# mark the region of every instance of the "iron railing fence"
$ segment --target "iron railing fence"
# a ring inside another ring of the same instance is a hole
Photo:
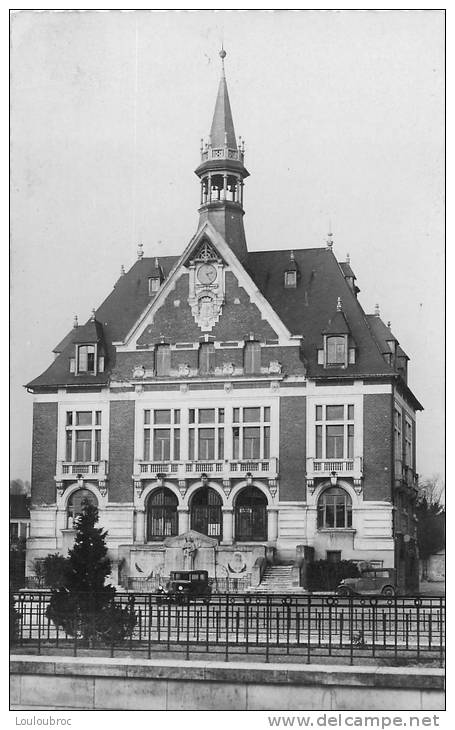
[[[58,649],[75,654],[95,649],[115,655],[136,651],[150,658],[154,652],[181,652],[186,659],[205,653],[215,654],[227,661],[242,655],[261,656],[266,662],[286,658],[310,663],[328,657],[353,663],[369,663],[373,660],[435,662],[443,667],[445,651],[445,597],[392,597],[372,596],[350,597],[280,594],[214,594],[208,601],[206,597],[193,598],[187,603],[164,602],[158,594],[130,593],[116,594],[114,604],[128,606],[136,615],[135,629],[122,641],[92,637],[87,644],[87,627],[76,621],[71,634],[64,631],[47,618],[46,611],[51,595],[48,591],[22,591],[13,595],[18,616],[15,649],[35,653],[51,653]],[[96,624],[93,617],[88,619],[88,626]]]

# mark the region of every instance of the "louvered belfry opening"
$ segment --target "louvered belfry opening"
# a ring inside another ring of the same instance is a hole
[[[236,540],[241,542],[254,541],[262,541],[267,540],[267,500],[264,494],[256,487],[250,486],[242,490],[237,497],[235,505],[235,536]]]
[[[153,492],[150,496],[147,503],[147,541],[160,541],[168,537],[178,535],[178,514],[177,509],[178,503],[178,499],[172,491],[166,488],[161,488]]]
[[[222,539],[222,500],[215,490],[209,487],[201,487],[194,495],[191,502],[191,529],[211,537],[218,539]]]

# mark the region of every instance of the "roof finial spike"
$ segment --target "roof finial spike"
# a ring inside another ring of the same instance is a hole
[[[378,303],[377,302],[375,306],[375,310],[374,312],[375,316],[380,317],[380,308]]]
[[[220,59],[221,57],[222,67],[222,76],[225,76],[225,71],[224,60],[226,56],[227,55],[225,50],[224,49],[224,45],[222,41],[222,45],[221,50],[219,53]]]
[[[391,328],[391,323],[390,319],[387,323],[387,326],[390,330]]]
[[[142,259],[144,254],[143,249],[143,244],[141,243],[138,244],[137,255],[138,259],[140,260]]]
[[[125,268],[123,264],[122,263],[120,270],[120,275],[123,276],[124,276],[126,272],[125,273]]]
[[[77,314],[75,314],[73,322],[73,327],[76,328],[79,326],[78,322],[78,318]]]
[[[326,243],[328,251],[333,249],[333,242],[332,237],[333,239],[333,235],[330,231],[327,235],[327,239]]]
[[[350,255],[348,252],[346,255],[346,263],[350,264]]]
[[[338,297],[337,300],[337,311],[340,312],[342,311],[342,302],[341,297]]]
[[[91,320],[92,322],[95,321],[96,317],[96,311],[94,308],[92,309]]]
[[[292,249],[290,252],[290,260],[292,261],[296,260],[295,259],[294,251]]]

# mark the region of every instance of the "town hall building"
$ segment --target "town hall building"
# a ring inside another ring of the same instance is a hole
[[[210,134],[201,147],[197,176],[200,188],[199,220],[196,232],[179,256],[146,257],[140,245],[134,266],[120,276],[109,295],[84,325],[76,323],[54,350],[55,358],[49,368],[26,386],[34,398],[30,533],[27,543],[29,573],[34,559],[58,552],[65,555],[74,542],[74,523],[85,497],[98,506],[101,526],[106,529],[114,583],[137,588],[141,582],[153,589],[175,569],[187,566],[204,569],[224,588],[245,589],[260,582],[265,564],[290,565],[313,559],[367,561],[379,567],[396,567],[400,587],[415,588],[417,555],[414,509],[417,478],[415,471],[416,412],[422,408],[407,384],[408,357],[378,311],[366,315],[358,299],[359,289],[349,260],[339,262],[333,252],[331,233],[326,244],[306,249],[249,251],[243,225],[247,177],[244,144],[236,139],[221,51],[222,71]]]

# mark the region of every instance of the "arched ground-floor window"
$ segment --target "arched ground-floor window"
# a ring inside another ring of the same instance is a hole
[[[178,534],[178,512],[177,514],[178,499],[172,491],[166,488],[162,488],[153,491],[147,501],[147,541],[159,541],[170,536],[174,536]]]
[[[67,527],[71,529],[75,528],[77,518],[82,512],[82,502],[86,500],[98,508],[98,502],[96,497],[90,490],[82,488],[73,492],[69,498],[67,506]]]
[[[222,539],[222,502],[221,498],[215,490],[209,487],[202,487],[195,492],[191,501],[190,513],[191,517],[191,529],[213,538]]]
[[[238,494],[235,504],[235,537],[237,541],[262,541],[267,540],[267,498],[257,487],[251,486],[245,488]]]
[[[352,500],[348,493],[344,490],[338,487],[330,487],[322,492],[318,501],[317,516],[317,524],[318,528],[352,528]]]

